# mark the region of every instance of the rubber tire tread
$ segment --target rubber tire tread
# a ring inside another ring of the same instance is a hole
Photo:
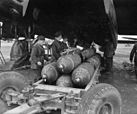
[[[0,114],[2,114],[8,110],[8,106],[4,103],[5,102],[0,99]]]
[[[116,104],[112,107],[114,111],[113,114],[121,114],[121,105],[122,103],[121,96],[117,89],[111,85],[109,84],[101,83],[94,86],[94,87],[89,89],[82,97],[82,99],[78,108],[78,110],[77,114],[97,114],[97,111],[100,105],[101,105],[100,102],[108,101],[109,103],[109,100],[113,100],[111,102],[113,105],[114,103]]]
[[[17,91],[21,91],[24,87],[28,85],[28,83],[24,76],[21,74],[17,72],[12,71],[10,72],[4,72],[0,73],[0,95],[2,91],[7,87],[14,87]]]

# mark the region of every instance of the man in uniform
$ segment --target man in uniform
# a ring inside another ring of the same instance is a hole
[[[67,36],[64,36],[63,39],[62,44],[61,42],[62,52],[66,49],[68,49],[69,45],[68,43],[68,39]]]
[[[31,65],[31,69],[37,69],[41,70],[44,64],[45,52],[44,48],[43,47],[44,43],[45,45],[45,40],[44,36],[40,35],[39,37],[38,35],[38,41],[33,45],[30,58]]]
[[[18,37],[20,38],[16,39],[11,49],[10,55],[10,59],[13,63],[12,67],[11,68],[11,69],[15,69],[23,66],[29,65],[31,63],[29,61],[30,55],[28,47],[28,42],[27,42],[25,37]]]
[[[26,37],[18,37],[20,38],[16,39],[11,48],[10,57],[10,58],[12,61],[16,61],[17,60],[23,56],[25,56],[28,52],[28,44],[25,38]]]
[[[51,46],[52,52],[52,54],[51,61],[55,61],[58,60],[58,59],[61,55],[62,50],[62,46],[61,42],[62,44],[61,40],[63,40],[63,37],[62,32],[56,32],[55,35],[55,39]]]
[[[135,43],[131,51],[130,56],[130,61],[132,64],[133,58],[134,56],[134,62],[135,74],[137,78],[137,43]]]

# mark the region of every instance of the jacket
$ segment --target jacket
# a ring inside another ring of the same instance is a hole
[[[27,54],[28,54],[29,50],[28,52],[28,45],[27,41],[23,40],[23,41],[16,40],[13,44],[13,46],[11,48],[10,54],[10,58],[11,60],[15,60],[15,61],[19,59]]]
[[[53,42],[51,47],[52,51],[52,59],[51,57],[52,61],[59,59],[58,58],[62,55],[60,54],[62,51],[62,46],[60,41],[59,43],[59,41],[55,39],[54,42]]]
[[[66,49],[68,49],[68,47],[66,43],[62,42],[61,43],[61,49],[62,47],[61,52],[62,52]]]
[[[45,51],[42,45],[38,43],[34,44],[34,46],[32,48],[30,60],[31,64],[31,68],[33,69],[37,69],[42,67],[44,63],[44,61]],[[41,62],[42,64],[42,66],[40,66],[36,63]]]

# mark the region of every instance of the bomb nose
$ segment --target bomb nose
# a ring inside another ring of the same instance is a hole
[[[46,80],[48,79],[43,79],[44,82],[48,81]]]
[[[48,75],[44,74],[42,76],[43,81],[46,82],[47,80],[47,76]]]
[[[58,68],[63,72],[64,72],[64,66],[61,64],[59,64]]]
[[[80,78],[77,78],[75,79],[78,84],[80,82]]]

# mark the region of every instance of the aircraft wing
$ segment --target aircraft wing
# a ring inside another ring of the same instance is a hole
[[[118,35],[118,43],[135,43],[137,40],[137,35]]]

